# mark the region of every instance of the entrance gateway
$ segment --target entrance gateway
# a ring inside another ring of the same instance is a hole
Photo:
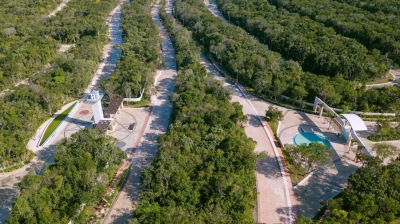
[[[351,139],[357,140],[360,145],[364,148],[365,153],[371,156],[368,149],[359,137],[355,131],[364,131],[368,129],[362,119],[356,114],[342,114],[338,115],[335,111],[319,98],[315,97],[313,108],[315,113],[319,112],[319,116],[322,116],[323,110],[326,109],[330,114],[334,116],[333,118],[334,123],[338,125],[340,130],[340,137],[349,147],[351,143]]]

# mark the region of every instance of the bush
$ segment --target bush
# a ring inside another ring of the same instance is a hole
[[[283,115],[282,111],[277,108],[278,107],[269,106],[268,110],[266,112],[266,117],[268,121],[281,121],[283,119]]]

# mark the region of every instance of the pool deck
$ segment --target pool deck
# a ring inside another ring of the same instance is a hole
[[[278,135],[283,145],[288,144],[294,144],[293,139],[296,134],[303,132],[313,132],[321,135],[330,141],[334,155],[331,162],[315,171],[296,186],[293,189],[297,202],[295,208],[297,216],[302,215],[311,217],[315,215],[322,206],[320,202],[329,200],[340,192],[347,186],[348,176],[353,172],[361,165],[354,162],[356,147],[349,148],[343,144],[342,140],[337,136],[338,132],[333,127],[329,127],[329,122],[326,121],[324,117],[319,117],[315,115],[279,108],[283,110],[284,118],[280,125]]]

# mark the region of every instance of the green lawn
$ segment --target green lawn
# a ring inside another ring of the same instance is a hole
[[[43,136],[39,145],[41,146],[56,129],[68,115],[77,103],[74,103],[68,108],[54,118],[54,119],[44,132]]]

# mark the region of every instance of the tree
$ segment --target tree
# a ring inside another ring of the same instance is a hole
[[[290,145],[285,145],[285,149],[296,163],[306,169],[308,173],[312,172],[326,164],[330,161],[333,156],[333,152],[326,146],[317,142],[312,142],[309,144],[303,144],[298,146]]]
[[[300,105],[303,105],[303,99],[308,93],[306,89],[302,86],[295,86],[293,89],[293,94],[299,102]]]
[[[278,107],[269,106],[268,110],[265,113],[265,115],[269,121],[278,122],[276,121],[281,121],[283,119],[283,115],[282,111],[277,108]]]

